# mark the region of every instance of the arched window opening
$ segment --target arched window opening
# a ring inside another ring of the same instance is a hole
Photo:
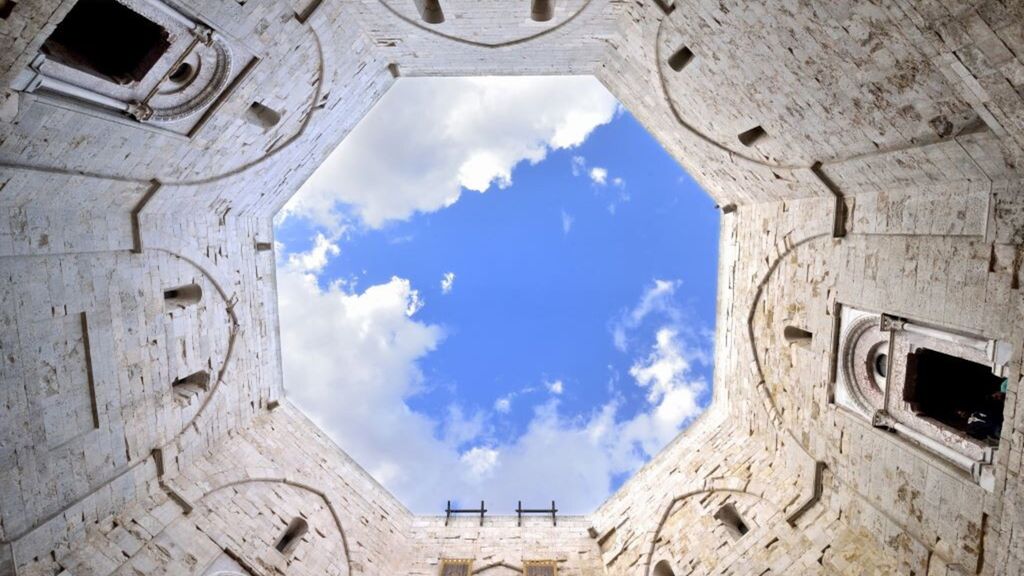
[[[294,550],[298,543],[308,530],[308,523],[300,517],[296,517],[291,522],[288,527],[275,546],[276,550],[282,554],[288,555]]]
[[[752,147],[759,142],[766,139],[768,135],[762,126],[757,126],[740,134],[738,138],[741,144],[748,147]]]
[[[446,20],[439,0],[415,0],[417,8],[423,21],[429,24],[441,24]]]
[[[660,560],[655,566],[653,572],[653,576],[675,576],[675,574],[668,561],[669,560]]]
[[[550,21],[554,15],[554,0],[533,0],[532,4],[531,15],[532,20],[539,22],[543,22]]]
[[[988,366],[926,348],[919,348],[907,356],[906,381],[903,390],[903,398],[917,416],[930,419],[993,447],[998,445],[1002,429],[1005,398],[1004,378],[994,375]]]
[[[787,325],[783,331],[784,340],[789,344],[793,344],[804,347],[809,347],[813,339],[813,333],[793,325]]]
[[[209,372],[205,371],[197,371],[185,377],[176,379],[172,384],[172,389],[180,402],[187,403],[209,389],[210,377]]]
[[[169,310],[179,309],[198,304],[202,299],[203,294],[202,289],[198,284],[191,284],[165,290],[164,294],[165,308]]]
[[[736,540],[749,532],[749,528],[738,512],[733,504],[730,503],[723,506],[715,513],[714,517],[725,526],[728,531]]]
[[[672,54],[668,60],[669,65],[674,71],[679,72],[691,62],[694,57],[693,52],[688,47],[684,46],[678,49],[674,54]]]
[[[247,110],[245,114],[245,119],[251,124],[260,128],[265,131],[269,130],[278,124],[281,119],[281,114],[273,109],[259,102],[253,102]]]
[[[169,34],[164,28],[132,10],[116,0],[79,0],[43,44],[41,51],[51,60],[99,78],[123,85],[143,80],[153,66],[170,47]]]
[[[1009,377],[1013,346],[1008,342],[907,318],[841,306],[839,313],[839,335],[834,343],[835,369],[834,403],[867,420],[875,427],[910,441],[916,448],[926,450],[944,459],[967,474],[984,489],[991,491],[995,489],[995,468],[1002,435],[1006,397],[1014,392]]]

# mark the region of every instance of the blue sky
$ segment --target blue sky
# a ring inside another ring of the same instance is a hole
[[[614,99],[592,78],[401,79],[288,205],[276,228],[285,384],[293,400],[414,512],[437,513],[447,500],[504,504],[558,501],[565,512],[589,512],[710,402],[719,216],[713,202]]]

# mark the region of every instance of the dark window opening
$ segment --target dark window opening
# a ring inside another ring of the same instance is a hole
[[[259,102],[253,102],[247,111],[245,116],[247,121],[261,128],[265,131],[274,127],[281,120],[281,114],[269,107]]]
[[[883,378],[887,378],[888,362],[888,355],[883,353],[884,354],[878,354],[875,358],[874,364],[874,368],[876,373]]]
[[[813,333],[796,326],[786,325],[783,331],[784,340],[789,344],[795,344],[806,347],[810,345],[813,339]]]
[[[256,242],[256,251],[269,251],[273,249],[273,243],[269,242]]]
[[[653,571],[653,576],[676,576],[668,561],[666,560],[662,560],[656,564]]]
[[[768,133],[760,126],[757,126],[740,134],[738,138],[741,144],[748,147],[754,146],[758,142],[766,138]]]
[[[201,301],[203,293],[201,287],[196,284],[191,284],[170,289],[164,290],[165,307],[171,310],[197,304]]]
[[[719,509],[714,515],[716,519],[720,521],[735,538],[739,538],[749,532],[749,528],[740,515],[733,504],[726,504]]]
[[[184,404],[191,402],[193,398],[197,398],[201,393],[209,389],[210,377],[209,373],[205,371],[200,371],[191,374],[185,377],[176,379],[172,384],[172,390],[177,394],[178,400]]]
[[[916,414],[936,421],[978,440],[984,441],[993,446],[997,445],[1003,422],[1003,411],[1006,390],[1004,384],[1007,380],[993,374],[988,366],[932,350],[922,348],[908,355],[904,398]]]
[[[671,68],[676,72],[680,71],[691,62],[694,56],[693,52],[686,46],[680,48],[669,58],[668,63]]]
[[[79,0],[42,46],[42,52],[50,59],[83,72],[120,84],[129,84],[143,79],[153,66],[170,46],[168,31],[115,0]]]
[[[532,4],[531,15],[532,20],[540,22],[550,21],[554,15],[554,0],[533,0]]]
[[[291,522],[288,527],[275,546],[276,550],[283,554],[288,554],[292,552],[298,544],[299,540],[305,535],[308,530],[308,524],[304,519],[296,517]]]
[[[441,576],[470,576],[471,572],[471,562],[464,560],[442,560],[441,567]]]
[[[415,0],[417,8],[422,19],[425,23],[432,24],[441,24],[446,20],[439,0]]]
[[[183,62],[176,67],[168,76],[169,81],[175,84],[181,85],[185,84],[193,79],[197,72],[194,66],[186,62]]]
[[[0,19],[8,19],[16,5],[16,2],[13,0],[0,0]]]

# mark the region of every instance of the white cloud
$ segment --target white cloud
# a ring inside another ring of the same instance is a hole
[[[544,502],[555,498],[566,513],[590,511],[609,495],[614,477],[634,470],[678,432],[697,412],[697,398],[707,384],[690,374],[692,351],[685,348],[673,330],[661,330],[649,353],[636,362],[630,372],[636,385],[647,392],[640,410],[633,415],[623,414],[622,401],[614,398],[590,414],[568,416],[559,411],[558,394],[564,391],[563,381],[547,382],[546,387],[554,396],[536,408],[523,434],[503,439],[492,438],[487,415],[480,411],[467,416],[459,406],[449,406],[443,419],[434,418],[411,408],[408,402],[426,383],[417,363],[442,343],[444,334],[440,327],[418,321],[414,312],[423,305],[409,281],[397,277],[359,292],[338,282],[322,289],[311,270],[323,269],[321,252],[328,257],[337,253],[320,241],[307,253],[293,255],[278,269],[284,378],[290,397],[344,449],[415,512],[435,512],[450,494],[473,500]],[[508,412],[515,392],[494,402],[495,412]]]
[[[321,271],[326,264],[329,256],[334,256],[340,254],[340,248],[334,243],[329,240],[322,234],[317,234],[314,240],[314,245],[310,251],[302,253],[294,253],[289,256],[289,265],[294,269],[306,273],[316,273]]]
[[[327,159],[286,206],[283,213],[302,215],[336,233],[346,222],[345,212],[337,204],[348,204],[365,224],[378,228],[390,220],[404,219],[417,212],[431,212],[455,203],[464,189],[480,192],[510,185],[513,168],[521,161],[540,162],[550,150],[577,147],[598,126],[611,121],[619,104],[594,77],[405,78],[397,82]]]
[[[572,173],[574,177],[578,177],[582,173],[586,171],[586,159],[583,157],[578,155],[572,157],[571,163],[571,167]]]
[[[592,182],[603,187],[606,183],[608,174],[607,169],[600,167],[592,167],[589,172],[589,176]]]
[[[629,336],[632,331],[636,330],[647,317],[653,313],[659,313],[672,323],[678,323],[682,315],[681,311],[674,302],[675,293],[680,284],[680,280],[665,280],[655,279],[652,285],[646,288],[637,304],[632,308],[625,311],[611,323],[611,329],[614,346],[621,351],[626,351],[629,343]]]
[[[443,294],[449,294],[452,290],[455,279],[455,274],[452,272],[446,272],[443,276],[440,284]]]
[[[511,408],[511,396],[504,396],[496,400],[494,404],[494,411],[505,414],[509,413]]]
[[[568,235],[571,230],[573,225],[575,221],[575,218],[563,210],[561,213],[561,218],[563,233],[564,235]]]
[[[480,479],[488,477],[494,470],[498,463],[499,456],[499,452],[495,449],[483,447],[474,447],[462,454],[460,460],[469,467],[470,472],[475,478]]]

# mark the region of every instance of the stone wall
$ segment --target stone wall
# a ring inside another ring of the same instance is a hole
[[[257,56],[193,134],[185,136],[54,95],[5,91],[0,98],[0,565],[0,575],[203,574],[226,567],[255,574],[434,574],[442,557],[473,557],[477,573],[517,573],[525,559],[556,559],[561,574],[648,576],[659,564],[681,574],[1015,574],[1024,570],[1021,469],[1024,417],[1017,408],[1022,344],[1021,257],[1024,229],[1020,166],[1024,155],[1024,9],[1019,2],[804,2],[566,0],[545,25],[497,0],[444,0],[447,23],[431,27],[418,20],[411,0],[186,0],[173,6]],[[547,522],[490,517],[484,524],[414,517],[286,401],[281,376],[273,252],[256,248],[273,240],[271,218],[398,77],[463,74],[595,74],[723,206],[714,406],[590,516]],[[1005,422],[988,489],[931,449],[875,426],[831,402],[838,304],[890,313],[1011,344]],[[25,68],[75,0],[18,2],[0,24],[0,76],[6,88]],[[193,283],[204,292],[198,305],[168,308],[163,291]],[[254,101],[281,113],[277,124],[264,130],[245,119]],[[296,516],[310,527],[285,555],[274,547]],[[749,529],[739,536],[715,515],[731,504]],[[814,333],[808,346],[790,344],[781,333],[790,324]],[[174,381],[205,370],[208,385],[175,389]]]

